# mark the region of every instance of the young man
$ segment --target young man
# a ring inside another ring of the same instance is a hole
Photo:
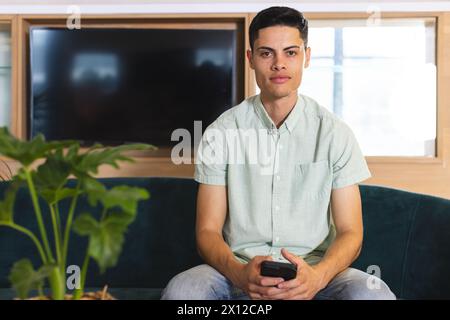
[[[272,7],[258,13],[249,29],[251,50],[246,53],[262,94],[249,98],[221,115],[205,132],[199,150],[195,179],[199,182],[196,235],[199,253],[207,264],[197,266],[174,277],[163,292],[164,299],[395,299],[394,295],[382,280],[373,290],[367,286],[369,274],[349,267],[359,254],[363,236],[361,205],[358,183],[370,177],[367,165],[353,134],[347,125],[310,98],[298,94],[304,68],[309,66],[311,50],[307,45],[308,25],[301,12],[285,7]],[[297,278],[286,281],[277,277],[260,276],[260,266],[263,260],[289,261],[297,266]],[[254,138],[251,143],[244,143],[248,137]],[[238,162],[239,151],[244,153]]]

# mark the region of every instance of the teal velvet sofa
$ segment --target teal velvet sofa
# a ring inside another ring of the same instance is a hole
[[[450,200],[377,186],[360,185],[363,208],[364,228],[364,241],[361,254],[353,266],[364,271],[374,270],[372,266],[377,266],[381,272],[381,277],[399,298],[408,299],[450,299],[450,250],[447,246],[450,242]],[[104,284],[108,284],[110,293],[121,299],[158,299],[162,290],[170,279],[176,274],[202,262],[196,250],[194,232],[197,183],[191,179],[167,178],[113,178],[102,180],[109,187],[119,184],[126,184],[145,188],[152,194],[148,201],[140,203],[137,219],[131,226],[127,234],[123,252],[116,267],[108,270],[101,275],[96,265],[91,262],[86,285],[91,288],[101,288]],[[37,267],[39,260],[35,248],[29,239],[13,230],[0,226],[0,299],[12,299],[14,295],[7,278],[13,262],[25,257],[31,257]],[[37,231],[30,199],[27,190],[21,190],[16,201],[15,210],[15,221]],[[74,235],[70,244],[69,263],[81,265],[87,239]],[[87,202],[83,198],[77,210],[88,210]],[[7,183],[2,182],[0,186],[0,194],[3,196]]]

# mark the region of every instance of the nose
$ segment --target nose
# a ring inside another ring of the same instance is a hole
[[[277,56],[273,61],[272,68],[271,66],[272,71],[279,71],[283,69],[286,69],[286,66],[284,61],[278,54]]]

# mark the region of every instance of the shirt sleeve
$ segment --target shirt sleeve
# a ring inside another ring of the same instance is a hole
[[[340,188],[361,182],[371,177],[371,174],[357,141],[352,131],[349,126],[342,122],[339,122],[335,129],[333,143],[332,147],[333,175],[332,189]]]
[[[194,179],[199,183],[215,185],[227,185],[227,147],[225,134],[224,130],[219,129],[217,123],[212,123],[205,131],[199,145],[195,165],[195,170]]]

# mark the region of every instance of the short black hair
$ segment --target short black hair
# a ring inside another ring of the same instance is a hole
[[[258,37],[258,31],[264,28],[274,26],[284,26],[295,27],[299,30],[301,38],[304,42],[305,48],[307,47],[308,35],[308,21],[304,17],[302,13],[292,8],[279,6],[275,6],[267,8],[261,11],[255,16],[250,25],[249,30],[249,34],[250,46],[252,50],[254,43]]]

